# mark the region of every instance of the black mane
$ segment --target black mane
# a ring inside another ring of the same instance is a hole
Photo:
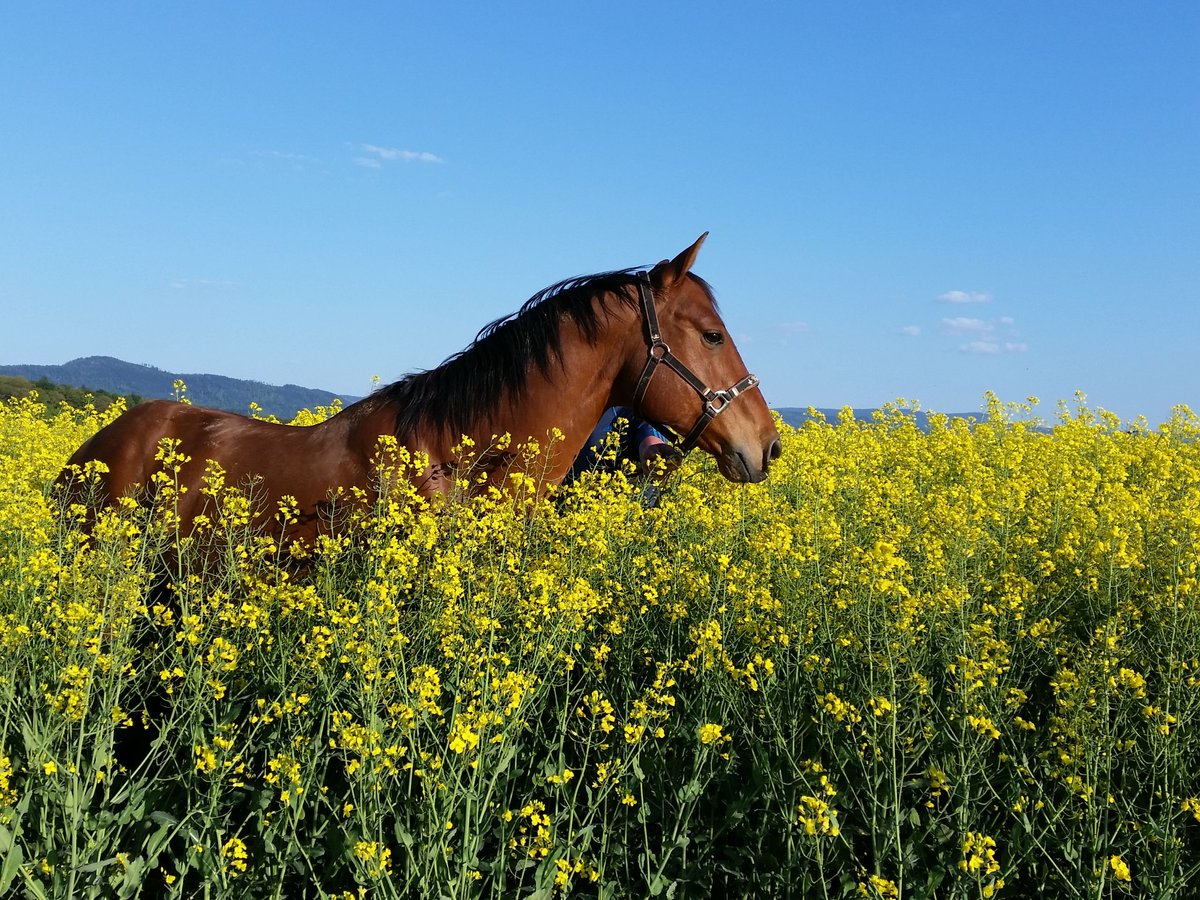
[[[637,306],[637,292],[626,289],[637,282],[639,269],[628,269],[564,280],[535,294],[516,312],[487,324],[468,347],[453,355],[431,370],[411,373],[396,382],[380,389],[375,396],[397,406],[396,433],[401,439],[429,427],[453,437],[466,433],[473,422],[495,410],[502,401],[513,403],[524,390],[532,364],[548,377],[553,363],[562,364],[561,324],[568,316],[591,344],[598,339],[603,323],[601,313],[606,314],[612,297],[630,307]],[[603,298],[599,304],[593,302],[598,296]]]

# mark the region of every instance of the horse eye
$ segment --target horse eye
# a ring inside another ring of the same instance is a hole
[[[721,331],[707,331],[703,333],[703,338],[706,343],[712,346],[717,346],[723,344],[724,337]]]

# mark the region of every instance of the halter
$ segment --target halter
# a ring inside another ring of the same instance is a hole
[[[696,391],[705,403],[700,415],[677,449],[684,455],[695,447],[701,435],[711,422],[720,414],[741,394],[759,384],[757,376],[749,374],[730,388],[714,391],[706,385],[681,361],[675,356],[661,335],[648,272],[641,272],[637,283],[646,332],[648,358],[635,391],[633,406],[635,411],[639,411],[653,376],[659,364],[664,363]]]

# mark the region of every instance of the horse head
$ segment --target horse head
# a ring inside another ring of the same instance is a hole
[[[757,482],[765,479],[769,464],[781,454],[779,435],[755,377],[749,373],[716,307],[712,292],[703,280],[689,272],[707,233],[673,259],[664,260],[644,274],[638,285],[644,329],[640,349],[633,352],[626,368],[626,379],[635,380],[634,407],[640,416],[667,426],[681,435],[683,453],[695,446],[714,456],[722,475],[734,482]]]

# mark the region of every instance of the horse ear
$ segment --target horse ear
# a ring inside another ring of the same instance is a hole
[[[689,247],[676,256],[673,260],[663,260],[652,269],[650,273],[652,283],[663,289],[669,288],[682,281],[686,276],[694,263],[700,248],[709,234],[706,231]]]

